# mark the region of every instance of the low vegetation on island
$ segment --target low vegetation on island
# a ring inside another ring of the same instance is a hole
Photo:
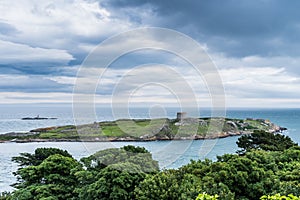
[[[19,181],[13,186],[17,189],[11,193],[3,193],[0,198],[4,200],[47,200],[77,199],[90,200],[129,199],[154,200],[158,199],[163,200],[173,199],[192,200],[216,199],[221,200],[236,200],[300,199],[300,147],[287,136],[260,131],[256,131],[251,135],[244,135],[239,138],[237,143],[241,150],[234,154],[226,154],[222,156],[218,156],[216,161],[204,160],[192,161],[188,164],[177,169],[159,169],[158,163],[152,159],[152,155],[143,147],[125,146],[121,148],[106,149],[77,161],[67,151],[51,148],[37,148],[33,154],[27,153],[21,153],[19,157],[14,157],[13,161],[18,163],[20,167],[15,173]]]
[[[27,142],[60,141],[141,141],[166,140],[199,139],[206,139],[219,138],[253,133],[256,130],[261,130],[272,133],[279,132],[285,129],[267,120],[261,119],[251,119],[207,118],[190,118],[170,119],[164,118],[162,119],[122,119],[114,121],[95,122],[92,124],[79,125],[77,126],[71,125],[55,127],[39,128],[26,133],[9,133],[0,135],[0,141]]]

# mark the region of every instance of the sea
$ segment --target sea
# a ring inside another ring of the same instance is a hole
[[[236,143],[238,136],[209,140],[164,141],[138,142],[55,142],[15,143],[11,142],[5,143],[0,143],[0,192],[11,191],[14,189],[10,185],[16,182],[16,178],[12,173],[18,169],[17,164],[11,161],[12,157],[17,156],[23,152],[33,153],[36,148],[43,147],[54,147],[63,149],[68,151],[77,159],[90,155],[100,150],[128,145],[142,146],[149,150],[152,154],[154,159],[158,161],[161,169],[178,168],[188,163],[192,160],[207,159],[216,160],[217,156],[229,153],[235,153],[238,149]],[[79,121],[74,119],[72,105],[66,104],[7,104],[5,105],[0,105],[0,134],[11,132],[26,132],[36,128],[83,123],[87,123],[87,121]],[[296,142],[300,144],[300,108],[276,108],[272,109],[254,108],[230,108],[226,110],[226,117],[243,119],[247,118],[268,119],[276,124],[289,129],[281,134],[291,137]],[[95,118],[91,123],[94,121],[110,121],[119,118],[133,118],[137,119],[152,118],[153,112],[147,107],[132,107],[126,110],[122,109],[120,110],[125,113],[120,113],[116,116],[109,106],[95,106]],[[190,110],[185,110],[188,116],[209,117],[213,114],[209,108],[197,109],[190,108]],[[160,117],[176,118],[176,113],[183,110],[175,107],[165,107],[163,114],[154,115]],[[35,117],[38,115],[41,117],[58,118],[49,120],[20,120],[24,117]]]

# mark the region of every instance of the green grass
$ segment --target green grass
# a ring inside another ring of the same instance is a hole
[[[39,137],[39,138],[44,139],[70,139],[79,138],[78,134],[69,134],[59,133],[48,132],[44,133],[41,133]]]
[[[35,139],[40,137],[40,134],[35,134],[37,135],[33,135],[19,136],[12,136],[4,135],[0,135],[0,140],[5,141],[9,141],[15,139]]]
[[[126,134],[117,126],[105,126],[101,127],[102,131],[101,130],[102,135],[101,133],[102,136],[113,137],[119,137],[126,136]]]
[[[269,126],[265,126],[261,124],[263,123],[255,120],[245,120],[245,122],[247,122],[250,126],[247,128],[261,130],[265,130],[265,131],[269,130]]]

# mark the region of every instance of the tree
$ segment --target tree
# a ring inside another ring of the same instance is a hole
[[[64,155],[62,156],[69,157],[73,157],[65,150],[63,150],[55,148],[37,148],[34,153],[35,154],[25,153],[20,153],[20,156],[14,157],[11,160],[19,164],[19,166],[23,167],[26,166],[36,166],[40,164],[47,158],[52,155],[57,154]]]
[[[293,146],[281,151],[262,150],[256,149],[246,151],[243,155],[233,154],[226,154],[222,156],[218,156],[217,161],[206,160],[192,161],[188,164],[178,169],[163,170],[159,172],[157,162],[153,160],[151,154],[144,148],[128,146],[118,149],[106,149],[83,159],[85,166],[67,154],[63,155],[59,154],[50,155],[50,152],[61,152],[43,149],[43,153],[35,153],[39,155],[45,155],[40,158],[40,162],[32,163],[35,161],[21,160],[30,165],[21,168],[17,171],[21,181],[18,185],[18,189],[10,195],[0,195],[0,199],[15,200],[20,199],[25,200],[34,199],[50,200],[71,199],[93,200],[102,199],[106,200],[113,199],[167,199],[185,199],[189,200],[202,199],[217,199],[228,200],[239,199],[243,200],[258,199],[297,199],[300,194],[299,174],[300,164],[300,146]],[[262,141],[269,136],[264,136]]]
[[[299,145],[296,143],[294,143],[290,137],[279,134],[275,134],[267,132],[261,130],[257,130],[252,133],[252,134],[248,135],[244,135],[239,138],[237,142],[238,147],[242,149],[238,151],[238,153],[243,154],[248,151],[251,150],[255,149],[269,151],[283,151],[283,150]]]
[[[14,184],[13,186],[17,188],[21,187],[24,181],[22,176],[20,174],[22,170],[22,169],[26,168],[30,166],[37,166],[39,165],[46,159],[50,156],[53,155],[63,155],[61,156],[72,158],[72,156],[65,150],[63,150],[55,148],[37,148],[33,154],[27,153],[20,153],[20,156],[13,157],[12,160],[13,161],[19,164],[20,167],[19,167],[17,171],[13,173],[17,178],[19,182],[19,183]]]
[[[116,200],[123,199],[125,200],[134,199],[134,190],[137,185],[144,179],[145,175],[146,174],[141,171],[140,167],[132,163],[121,163],[117,164],[113,164],[103,169],[96,175],[95,180],[91,183],[82,187],[78,190],[79,192],[79,199],[86,200]]]
[[[132,163],[140,167],[143,172],[148,173],[154,173],[158,171],[159,169],[158,162],[152,159],[152,157],[151,153],[144,148],[142,147],[135,147],[131,145],[129,145],[118,149],[119,148],[112,148],[99,151],[89,157],[83,158],[81,160],[87,168],[89,170],[95,170],[99,171],[104,168],[112,164],[128,162]]]
[[[20,199],[27,200],[31,199],[35,200],[44,199],[70,199],[76,197],[78,194],[74,193],[75,189],[78,184],[75,174],[76,171],[82,170],[82,165],[77,161],[75,159],[58,154],[54,154],[45,159],[43,162],[36,166],[35,165],[22,168],[18,170],[18,174],[22,180],[18,185],[19,190],[13,191],[12,199]]]
[[[100,151],[86,158],[81,159],[87,169],[76,173],[76,175],[80,183],[80,187],[77,189],[80,199],[88,200],[101,199],[134,199],[134,190],[144,179],[147,174],[154,174],[159,171],[158,162],[153,160],[151,155],[145,148],[128,145],[119,149],[113,148]]]
[[[187,199],[195,199],[200,192],[201,192],[201,188],[200,179],[195,176],[191,174],[183,174],[176,170],[167,170],[151,176],[147,176],[145,180],[137,187],[135,191],[136,195],[136,199],[146,200],[151,199],[162,199],[160,200],[176,199],[180,200]]]
[[[149,152],[146,148],[137,146],[129,145],[123,147],[120,149],[123,149],[128,152],[137,153],[149,153]]]

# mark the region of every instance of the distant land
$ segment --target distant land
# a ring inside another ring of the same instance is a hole
[[[58,118],[50,117],[41,117],[38,115],[35,117],[25,117],[20,119],[23,120],[47,120],[52,119],[56,119]]]
[[[0,142],[58,142],[62,141],[77,142],[83,141],[87,142],[112,141],[144,141],[167,140],[193,140],[222,138],[227,137],[253,133],[254,130],[263,130],[272,133],[280,132],[287,129],[275,124],[265,119],[254,119],[250,118],[244,119],[216,118],[188,118],[185,113],[177,113],[177,119],[171,119],[166,118],[156,119],[123,119],[112,121],[95,122],[91,124],[79,125],[80,126],[70,125],[60,126],[41,128],[35,129],[25,133],[19,133],[13,132],[0,135]]]

